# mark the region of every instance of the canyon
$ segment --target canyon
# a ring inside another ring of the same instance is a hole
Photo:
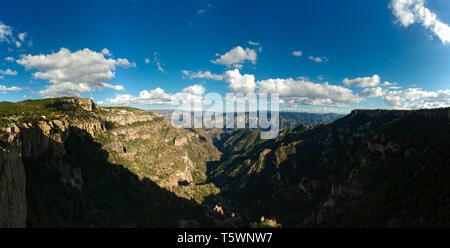
[[[262,227],[449,227],[450,188],[449,184],[450,108],[422,110],[355,110],[346,116],[306,117],[295,113],[281,114],[284,125],[278,137],[272,140],[260,140],[258,129],[183,129],[173,127],[167,119],[168,114],[123,107],[99,107],[90,99],[56,98],[13,103],[0,103],[0,121],[2,125],[0,133],[0,227]]]

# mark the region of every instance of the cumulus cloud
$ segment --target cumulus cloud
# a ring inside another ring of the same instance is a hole
[[[387,81],[386,81],[382,84],[380,85],[383,86],[392,86],[397,84],[395,83],[391,83]]]
[[[134,66],[126,59],[119,59],[105,58],[103,54],[91,50],[86,48],[72,53],[72,52],[65,48],[61,48],[59,52],[46,55],[23,55],[17,61],[18,64],[22,65],[28,70],[38,70],[33,73],[33,77],[38,79],[47,80],[52,84],[39,92],[42,95],[47,97],[64,96],[80,96],[81,93],[86,93],[96,89],[109,88],[119,90],[123,90],[123,86],[115,86],[105,83],[115,77],[115,71],[117,66],[126,67]]]
[[[284,98],[290,101],[307,105],[313,105],[344,106],[351,103],[358,103],[365,99],[354,94],[350,89],[340,86],[329,85],[327,82],[322,84],[312,82],[304,80],[295,80],[291,78],[286,79],[270,79],[259,81],[257,82],[259,87],[259,92],[268,93],[279,93],[280,97]]]
[[[298,57],[302,56],[302,51],[293,51],[292,55],[293,53],[293,55]]]
[[[13,62],[16,60],[14,58],[10,57],[6,57],[5,60],[9,62]]]
[[[113,56],[113,54],[108,50],[110,49],[105,48],[103,49],[102,49],[101,53],[106,56]]]
[[[116,59],[118,65],[125,68],[133,67],[137,67],[136,66],[135,62],[130,63],[127,59],[118,58],[117,61]]]
[[[255,50],[249,48],[245,48],[245,49],[240,46],[237,46],[232,49],[223,55],[217,55],[221,57],[211,61],[212,63],[217,64],[224,65],[228,67],[232,67],[241,68],[243,64],[247,61],[249,61],[253,64],[256,64],[257,56],[257,54]]]
[[[201,95],[205,94],[206,90],[204,87],[198,84],[187,87],[181,91],[185,93],[188,93],[196,95]]]
[[[192,79],[193,78],[211,79],[214,80],[223,80],[223,75],[215,74],[214,74],[209,71],[203,71],[193,72],[186,70],[184,70],[182,71],[183,75],[184,75]]]
[[[130,105],[134,104],[143,105],[151,105],[170,104],[172,99],[171,95],[164,92],[164,90],[158,87],[158,88],[149,91],[145,90],[141,91],[138,96],[133,96],[129,94],[117,94],[115,98],[108,98],[104,101],[99,102],[99,104],[116,105]]]
[[[25,40],[25,38],[27,34],[28,33],[24,32],[22,34],[21,32],[18,36],[18,37],[20,40],[20,41],[24,42]]]
[[[12,36],[12,28],[9,26],[0,21],[0,42],[7,42],[9,43]]]
[[[383,96],[385,94],[386,90],[385,90],[380,87],[377,87],[373,88],[367,88],[362,91],[360,95],[361,97],[368,98],[374,98]]]
[[[345,78],[343,81],[344,84],[350,87],[363,87],[361,88],[370,87],[374,87],[380,84],[380,79],[379,75],[376,74],[371,77],[360,77],[353,79],[351,79]]]
[[[418,23],[422,24],[425,28],[433,32],[442,42],[444,44],[450,43],[450,27],[437,18],[436,14],[429,9],[425,7],[425,0],[391,0],[390,7],[393,13],[397,20],[402,26],[407,27],[414,23]]]
[[[202,94],[204,94],[206,90],[200,85],[193,85],[185,88],[180,92],[173,94],[166,93],[163,89],[159,88],[159,87],[153,90],[148,91],[146,90],[141,91],[138,96],[134,96],[129,94],[117,94],[115,98],[108,98],[104,101],[99,102],[99,104],[106,105],[175,105],[185,103],[202,102]]]
[[[393,91],[388,91],[382,98],[388,105],[394,108],[399,109],[410,109],[433,108],[446,107],[450,106],[450,90],[425,91],[419,88],[409,88],[409,89]]]
[[[234,93],[245,93],[243,94],[253,93],[256,87],[255,79],[254,75],[244,74],[246,75],[241,75],[238,69],[233,69],[235,70],[230,70],[225,72],[224,80],[228,83],[228,88]]]
[[[416,109],[431,108],[450,107],[450,89],[445,90],[429,91],[423,90],[419,88],[410,88],[403,90],[397,90],[402,87],[392,86],[387,88],[377,87],[364,89],[359,95],[360,97],[368,99],[369,98],[375,98],[380,97],[386,104],[395,109]]]
[[[3,85],[0,85],[0,91],[4,92],[15,91],[15,92],[22,91],[22,89],[18,87],[14,86],[13,87],[9,87],[9,88]]]
[[[249,44],[255,46],[259,46],[260,43],[259,42],[249,41],[248,42]]]
[[[113,89],[119,91],[123,91],[125,90],[124,86],[120,85],[113,85],[106,83],[102,83],[101,85],[105,88]]]
[[[6,75],[13,76],[17,75],[17,72],[15,71],[10,70],[12,69],[7,69],[5,70],[0,70],[0,74],[2,75]]]
[[[149,64],[150,63],[150,59],[149,58],[145,58],[145,64]]]
[[[308,59],[312,60],[317,63],[320,63],[329,61],[330,60],[326,57],[319,57],[309,56]]]

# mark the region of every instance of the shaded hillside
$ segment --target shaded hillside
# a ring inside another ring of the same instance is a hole
[[[301,124],[294,128],[284,128],[275,140],[261,140],[259,129],[220,129],[200,130],[175,128],[159,114],[126,107],[100,108],[89,99],[60,98],[12,103],[0,102],[0,197],[0,227],[162,227],[233,226],[308,227],[312,226],[361,227],[449,227],[450,191],[450,108],[412,111],[356,110],[349,115],[329,124],[313,125]]]
[[[134,227],[141,226],[151,227],[202,226],[221,225],[222,217],[216,215],[211,206],[199,204],[206,199],[212,198],[219,191],[214,185],[205,183],[206,162],[220,158],[220,154],[206,135],[198,131],[173,128],[169,123],[159,116],[150,112],[127,108],[99,108],[90,99],[58,98],[14,103],[0,103],[2,124],[0,148],[1,176],[0,192],[2,196],[0,226],[33,227],[113,227],[121,226]]]
[[[450,192],[450,151],[450,109],[435,109],[413,111],[355,110],[349,115],[328,125],[323,125],[311,130],[305,127],[301,127],[283,132],[277,139],[265,141],[240,154],[233,155],[211,168],[211,180],[222,189],[221,198],[225,209],[244,212],[251,219],[256,220],[261,216],[274,217],[285,226],[368,226],[372,227],[401,226],[449,226]]]

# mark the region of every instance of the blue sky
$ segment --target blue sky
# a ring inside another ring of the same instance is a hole
[[[128,105],[147,109],[170,108],[169,100],[181,92],[188,94],[240,92],[245,93],[257,92],[280,93],[282,110],[317,112],[345,112],[357,108],[389,108],[412,109],[450,106],[450,27],[450,2],[446,0],[409,0],[361,1],[357,0],[259,1],[206,0],[202,1],[158,1],[128,0],[106,1],[17,1],[3,2],[0,11],[0,101],[10,101],[67,95],[90,97],[103,105]]]

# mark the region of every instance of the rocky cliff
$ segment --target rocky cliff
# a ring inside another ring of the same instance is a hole
[[[194,130],[175,129],[169,123],[159,116],[150,112],[127,108],[100,108],[89,99],[64,98],[23,102],[16,105],[8,104],[7,111],[16,115],[15,119],[0,116],[2,123],[0,149],[0,227],[49,226],[134,226],[138,225],[153,226],[199,225],[199,222],[207,221],[212,211],[199,206],[194,200],[201,202],[209,195],[217,193],[218,189],[211,185],[205,183],[206,162],[219,158],[220,154],[206,135]],[[174,209],[183,210],[180,214],[173,214]],[[185,219],[190,216],[199,216],[194,220]],[[11,110],[16,106],[17,114]],[[30,107],[34,111],[27,113]]]
[[[448,150],[450,146],[450,108],[411,111],[355,110],[349,115],[332,123],[315,128],[303,127],[283,131],[277,139],[266,141],[225,159],[212,168],[210,179],[221,189],[222,204],[225,212],[239,209],[252,220],[257,220],[262,216],[275,218],[285,226],[388,227],[406,227],[417,226],[426,227],[449,226],[450,186],[447,182],[450,178],[450,154]],[[245,144],[246,136],[240,138],[239,143]]]
[[[21,142],[20,135],[20,129],[15,126],[9,129],[12,133],[5,130],[0,130],[0,227],[25,227],[26,223],[27,210],[26,206],[25,181],[25,172],[22,160]]]

